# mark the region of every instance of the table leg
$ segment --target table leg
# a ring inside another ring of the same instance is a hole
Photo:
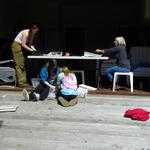
[[[101,86],[101,61],[100,60],[96,60],[96,80],[97,88],[98,90]]]

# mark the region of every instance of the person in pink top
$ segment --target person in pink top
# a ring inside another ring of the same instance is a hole
[[[58,103],[65,107],[71,106],[75,105],[78,101],[78,97],[77,99],[78,94],[77,79],[74,73],[71,73],[67,67],[65,66],[61,68],[61,72],[58,76],[57,78],[56,91],[56,97],[58,101]]]

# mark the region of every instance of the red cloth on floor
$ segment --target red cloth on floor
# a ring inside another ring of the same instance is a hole
[[[149,116],[150,112],[144,111],[146,110],[139,108],[135,108],[137,109],[133,109],[131,110],[129,109],[125,112],[124,117],[129,118],[133,119],[131,120],[145,121],[149,119]]]

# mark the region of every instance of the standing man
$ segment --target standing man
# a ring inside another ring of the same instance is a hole
[[[26,72],[25,61],[27,57],[27,55],[31,54],[34,51],[36,51],[35,47],[33,45],[33,40],[39,29],[36,25],[33,24],[29,29],[25,29],[19,32],[11,46],[12,48],[13,60],[14,58],[16,73],[17,79],[17,83],[18,87],[30,87],[30,86],[27,82]]]

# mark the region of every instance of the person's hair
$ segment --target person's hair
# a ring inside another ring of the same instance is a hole
[[[31,31],[35,30],[38,31],[39,29],[37,25],[33,24],[29,27],[28,43],[29,48],[33,43],[33,41],[35,34]]]
[[[117,40],[117,45],[120,46],[126,46],[126,42],[124,38],[121,36],[119,37],[115,37],[116,42]]]
[[[61,72],[65,73],[64,74],[64,75],[69,76],[69,71],[68,67],[64,66],[61,68]]]
[[[57,61],[55,60],[51,60],[53,61],[47,62],[45,64],[46,69],[47,68],[49,76],[50,75],[53,73],[51,72],[56,73],[57,71],[57,66],[58,68]]]
[[[46,62],[45,65],[49,68],[53,67],[56,68],[57,66],[57,61],[54,59],[49,62]]]
[[[33,24],[28,28],[31,30],[39,30],[38,26],[34,24]]]

